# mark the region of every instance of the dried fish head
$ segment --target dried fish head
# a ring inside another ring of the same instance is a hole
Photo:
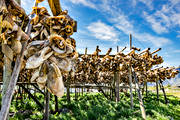
[[[48,85],[48,90],[53,94],[59,97],[62,97],[64,94],[64,84],[62,79],[62,75],[60,70],[56,64],[55,63],[51,63],[53,64],[50,64],[48,76],[48,83],[49,87]]]
[[[46,60],[53,54],[53,50],[52,52],[50,47],[46,47],[44,48],[37,53],[32,56],[28,58],[26,65],[26,69],[33,69],[38,67]]]

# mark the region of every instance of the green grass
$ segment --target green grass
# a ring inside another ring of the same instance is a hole
[[[71,103],[67,102],[66,96],[61,97],[58,102],[59,104],[59,108],[63,109],[63,112],[50,115],[50,120],[138,120],[142,119],[141,117],[141,113],[137,97],[135,98],[134,99],[134,107],[133,111],[130,107],[130,98],[121,93],[120,98],[121,98],[120,102],[117,103],[113,101],[106,99],[102,94],[98,93],[89,93],[79,97],[77,101],[74,100],[75,96],[71,94]],[[156,101],[156,96],[154,93],[150,93],[148,98],[144,98],[144,103],[146,111],[147,117],[147,119],[152,120],[156,119],[159,120],[171,120],[169,119],[179,120],[180,118],[180,99],[171,95],[172,96],[168,96],[169,104],[164,104],[164,98],[161,94],[159,102]],[[40,109],[33,100],[28,98],[26,95],[25,99],[16,101],[16,100],[13,101],[11,105],[10,112],[17,112],[14,116],[9,119],[12,120],[23,120],[27,118],[29,118],[32,120],[41,120],[43,117],[43,111],[40,111]],[[53,110],[55,109],[54,101],[54,97],[51,97],[50,105],[50,109]],[[40,101],[42,104],[44,99],[43,95],[37,93],[36,96]],[[22,115],[21,111],[25,111]]]

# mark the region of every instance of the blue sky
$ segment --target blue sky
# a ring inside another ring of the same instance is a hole
[[[98,44],[101,50],[102,50],[101,54],[105,54],[109,47],[113,48],[112,54],[116,54],[116,45],[121,49],[125,46],[129,47],[129,34],[132,33],[133,46],[143,49],[150,47],[152,51],[160,47],[163,49],[159,52],[159,55],[163,56],[164,60],[163,66],[180,66],[180,0],[61,0],[61,5],[64,10],[68,10],[70,15],[73,19],[78,21],[78,32],[74,33],[72,37],[76,39],[77,45],[77,51],[80,53],[84,53],[85,48],[88,47],[88,53],[92,53],[95,49]],[[22,0],[22,7],[27,11],[25,12],[30,13],[34,0]],[[47,10],[50,12],[48,5],[47,0],[46,0],[39,5],[44,6],[49,9]],[[128,50],[124,51],[128,53]]]

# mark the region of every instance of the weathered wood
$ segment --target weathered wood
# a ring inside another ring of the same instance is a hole
[[[49,120],[49,104],[50,98],[50,94],[46,88],[45,102],[44,107],[44,116],[43,120]]]
[[[11,66],[11,62],[12,62],[8,57],[4,56],[4,61],[3,74],[3,86],[2,95],[3,97],[6,92],[9,84],[12,71]],[[3,105],[3,100],[2,103]]]
[[[133,104],[133,99],[132,86],[132,72],[131,65],[129,65],[129,80],[130,92],[131,106],[132,110],[133,109],[134,103]]]
[[[55,94],[54,96],[55,98],[55,112],[58,112],[59,111],[58,104],[58,98]]]
[[[10,81],[9,85],[7,89],[7,91],[2,99],[3,99],[4,103],[1,108],[0,116],[0,120],[6,120],[10,106],[11,100],[12,100],[13,92],[15,88],[18,78],[20,71],[21,66],[24,56],[24,52],[26,48],[28,41],[28,40],[22,45],[22,49],[20,54],[18,55],[17,56],[15,64],[12,75]],[[30,34],[30,30],[31,32],[32,25],[30,25],[27,30],[26,32],[29,36]],[[32,14],[31,18],[31,20],[33,16]]]
[[[133,104],[133,99],[132,86],[132,73],[131,62],[129,65],[129,80],[130,92],[131,106],[132,110],[134,105]],[[130,51],[132,48],[132,35],[130,33],[129,37],[130,45]]]
[[[141,91],[138,80],[134,71],[133,70],[133,74],[135,81],[135,82],[137,89],[139,101],[141,111],[142,115],[142,118],[145,119],[146,119],[146,114],[143,102],[142,98]]]
[[[159,94],[158,83],[158,79],[156,82],[156,88],[157,100],[159,100]]]
[[[163,82],[160,78],[159,82],[160,80],[159,85],[160,83],[160,87],[163,93],[166,105],[168,102],[167,98],[163,84]]]
[[[21,84],[20,87],[22,87],[27,94],[28,92],[28,94],[36,103],[41,109],[43,109],[43,105],[35,98],[37,97],[34,97],[31,93],[25,86]]]
[[[148,95],[148,86],[146,81],[146,98]]]
[[[31,84],[32,86],[42,94],[45,95],[43,91],[42,93],[42,89],[41,91],[38,86],[35,85],[37,84]]]
[[[66,86],[67,92],[67,101],[70,102],[70,77],[71,79],[70,72],[67,80],[67,88]]]
[[[119,102],[120,98],[119,97],[119,72],[115,72],[116,85],[116,102]]]
[[[101,87],[98,87],[100,92],[102,92],[103,95],[107,98],[108,98],[108,96]],[[98,76],[97,78],[98,74],[96,72],[96,75],[94,79],[92,79],[95,84],[98,85],[100,84],[97,82],[97,80]]]
[[[7,91],[8,86],[9,86],[11,74],[12,73],[12,69],[11,66],[12,60],[11,60],[5,55],[4,54],[4,59],[3,74],[3,86],[2,97],[4,97],[4,96]],[[4,100],[3,102],[4,99],[2,99],[2,104],[4,104]],[[9,116],[7,116],[7,120],[9,119]],[[9,114],[9,113],[10,112],[6,113]]]
[[[77,100],[77,88],[75,86],[75,100]]]

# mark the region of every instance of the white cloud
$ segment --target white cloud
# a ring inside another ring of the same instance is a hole
[[[147,6],[151,11],[153,8],[152,0],[139,0],[139,2],[141,2]]]
[[[133,8],[134,7],[139,3],[137,2],[142,3],[145,5],[151,10],[155,9],[154,8],[153,5],[152,1],[153,2],[152,0],[130,0],[132,4]]]
[[[104,40],[113,41],[117,41],[117,33],[115,33],[115,29],[113,28],[116,28],[128,35],[131,33],[137,40],[142,41],[147,43],[151,43],[156,47],[161,47],[170,43],[172,42],[170,40],[166,38],[153,35],[149,33],[139,31],[139,30],[137,27],[132,21],[128,20],[128,16],[125,15],[119,7],[119,2],[115,1],[118,3],[116,4],[112,4],[113,2],[113,0],[104,0],[99,4],[95,5],[94,9],[95,9],[106,14],[108,21],[112,23],[113,25],[113,27],[107,25],[99,21],[95,23],[91,23],[89,27],[88,25],[88,29],[96,38]],[[149,16],[146,12],[145,16],[152,26],[153,30],[155,30],[155,32],[160,33],[168,32],[167,26],[165,26],[161,23],[163,21],[159,21],[159,23],[155,17],[154,16],[156,15]],[[148,7],[152,9],[153,7],[152,1],[142,0],[138,0],[138,2],[142,2],[142,3],[147,5]],[[85,1],[88,2],[89,0],[70,0],[73,2],[79,4],[83,4],[83,2],[81,1]],[[167,10],[168,7],[164,7],[163,11]],[[134,1],[134,4],[136,4],[136,1]],[[168,17],[164,16],[164,19]],[[166,25],[167,25],[168,22],[166,22]],[[168,20],[169,19],[165,20],[168,21]]]
[[[147,12],[144,12],[144,16],[146,21],[150,23],[152,28],[155,32],[159,34],[163,33],[167,33],[168,31],[166,27],[162,25],[163,24],[154,17],[155,16],[150,15],[149,16]],[[165,16],[164,16],[164,17],[168,18]]]
[[[128,20],[128,17],[122,14],[118,16],[115,18],[110,20],[114,23],[114,25],[115,27],[122,31],[126,34],[128,34],[126,35],[132,34],[137,40],[149,43],[151,43],[156,47],[161,47],[168,44],[168,43],[172,43],[171,42],[169,39],[162,37],[155,36],[148,33],[142,32],[138,32],[138,31],[134,25]]]
[[[175,50],[172,52],[176,53],[180,53],[180,50]]]
[[[77,4],[81,4],[88,7],[96,9],[96,5],[91,2],[89,1],[91,0],[70,0],[72,3]]]
[[[134,33],[134,37],[141,41],[143,41],[151,43],[156,47],[161,47],[168,44],[168,43],[172,43],[171,42],[169,39],[162,37],[154,36],[148,33]]]
[[[92,34],[94,36],[98,39],[102,40],[111,41],[118,41],[118,37],[117,32],[114,28],[108,25],[107,25],[104,23],[100,21],[96,21],[98,22],[94,22],[92,23],[87,27],[88,29]]]
[[[145,12],[144,12],[143,16],[144,16],[146,21],[149,23],[150,23],[151,26],[154,31],[159,34],[163,33],[167,33],[169,30],[174,28],[175,27],[180,27],[180,10],[178,6],[180,6],[180,0],[170,0],[170,2],[165,3],[167,4],[162,5],[161,9],[156,11],[153,13],[149,15]]]
[[[180,38],[180,31],[177,31],[177,36],[175,37]]]

